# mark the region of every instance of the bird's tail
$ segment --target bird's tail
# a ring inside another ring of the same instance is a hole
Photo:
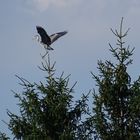
[[[55,50],[53,48],[45,44],[44,43],[44,48],[47,50]]]
[[[49,46],[49,47],[46,48],[49,50],[55,50],[53,48]]]

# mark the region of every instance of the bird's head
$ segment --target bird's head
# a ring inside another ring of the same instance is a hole
[[[33,38],[33,40],[37,40],[39,43],[41,40],[41,39],[39,35],[35,35]]]

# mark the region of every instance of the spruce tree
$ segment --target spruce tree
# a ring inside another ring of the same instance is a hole
[[[84,134],[82,129],[79,129],[82,123],[82,117],[87,111],[87,106],[86,102],[88,97],[83,95],[82,98],[74,103],[73,99],[73,95],[74,91],[73,89],[76,83],[70,88],[69,85],[69,76],[64,77],[64,73],[62,73],[60,77],[56,77],[55,72],[55,63],[51,64],[50,58],[48,54],[48,58],[42,64],[39,68],[47,74],[45,78],[45,83],[41,82],[37,83],[32,83],[21,77],[17,76],[20,81],[20,85],[23,86],[23,93],[18,93],[14,92],[15,96],[19,101],[18,105],[20,110],[20,115],[17,115],[8,110],[7,113],[11,120],[7,124],[14,137],[14,139],[21,140],[67,140],[84,139]],[[1,137],[2,140],[6,140],[9,138],[2,132]]]
[[[73,86],[69,87],[69,76],[64,77],[64,73],[58,77],[56,76],[55,67],[55,63],[51,64],[49,56],[42,65],[43,66],[39,68],[46,73],[45,82],[33,83],[30,82],[25,79],[18,76],[20,83],[23,87],[23,93],[14,93],[16,98],[20,100],[18,104],[20,111],[20,115],[17,115],[8,110],[7,113],[10,118],[10,120],[7,124],[13,135],[14,139],[21,140],[21,139],[26,140],[94,140],[139,140],[140,138],[140,77],[136,80],[134,82],[128,72],[128,68],[132,63],[132,57],[134,49],[130,49],[130,47],[125,45],[125,39],[128,33],[129,29],[124,32],[122,27],[123,23],[123,17],[118,31],[111,29],[112,33],[116,36],[117,40],[115,48],[110,44],[110,51],[115,59],[115,63],[109,60],[103,61],[98,61],[98,66],[99,74],[97,75],[91,73],[95,82],[96,80],[97,89],[94,90],[93,95],[93,101],[92,112],[89,111],[89,104],[87,104],[88,94],[82,96],[80,100],[74,102],[74,95],[73,97],[75,83]],[[4,133],[0,133],[0,139],[5,140],[11,139]]]
[[[125,42],[124,40],[128,33],[129,29],[125,32],[124,33],[122,28],[123,22],[123,18],[122,18],[119,30],[115,30],[111,29],[112,33],[116,36],[117,40],[117,44],[116,42],[117,47],[113,47],[110,43],[109,45],[110,47],[110,51],[116,60],[114,63],[111,61],[98,61],[98,65],[99,75],[96,75],[92,73],[93,78],[95,79],[97,84],[98,90],[94,91],[93,98],[94,102],[93,103],[93,114],[94,114],[89,120],[89,125],[93,128],[89,131],[91,131],[94,137],[94,139],[109,140],[139,140],[140,138],[140,77],[135,81],[133,83],[129,74],[128,73],[128,66],[133,63],[131,57],[134,49],[130,49],[129,46],[125,46]]]

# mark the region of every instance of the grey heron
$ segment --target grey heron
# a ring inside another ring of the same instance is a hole
[[[67,33],[67,31],[59,32],[53,34],[49,36],[43,27],[39,26],[36,26],[37,31],[39,35],[34,36],[37,38],[38,42],[40,42],[44,47],[46,51],[45,55],[42,57],[45,57],[48,52],[48,50],[54,50],[50,45],[54,42],[59,38]]]

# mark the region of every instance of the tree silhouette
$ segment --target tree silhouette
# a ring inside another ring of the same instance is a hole
[[[47,72],[48,76],[44,79],[46,79],[46,83],[40,82],[39,84],[35,83],[31,83],[25,79],[18,76],[17,76],[20,80],[20,85],[22,85],[24,90],[21,94],[15,93],[15,98],[19,98],[19,102],[18,105],[20,109],[20,116],[18,116],[12,113],[8,110],[7,113],[10,118],[10,123],[9,121],[8,126],[14,136],[14,138],[18,139],[31,140],[38,140],[42,139],[47,140],[63,140],[67,139],[68,140],[79,139],[81,136],[84,137],[82,134],[82,130],[78,133],[80,125],[82,124],[81,119],[82,115],[87,112],[87,106],[86,101],[88,97],[83,95],[81,99],[75,102],[75,105],[73,102],[73,97],[72,93],[74,92],[73,89],[76,83],[70,88],[68,87],[69,81],[69,76],[63,78],[64,72],[59,78],[55,77],[55,63],[51,65],[49,56],[48,54],[48,59],[43,64],[42,62],[42,67],[39,67],[42,71]]]
[[[137,81],[132,82],[131,78],[127,71],[129,65],[132,64],[132,60],[130,57],[132,56],[133,52],[134,49],[130,50],[129,45],[128,47],[124,47],[125,41],[124,43],[124,38],[126,37],[129,30],[129,29],[125,32],[123,34],[122,28],[123,22],[123,18],[122,18],[119,30],[115,30],[111,29],[112,33],[117,37],[117,44],[116,42],[117,47],[115,48],[110,44],[109,43],[110,49],[110,50],[114,58],[116,58],[116,62],[115,64],[110,61],[98,61],[98,65],[99,75],[97,76],[92,73],[93,77],[96,81],[98,88],[98,92],[95,91],[94,94],[93,111],[94,115],[90,118],[93,131],[95,140],[96,139],[109,140],[136,140],[140,139],[140,101],[139,103],[140,95],[140,79],[139,77]]]
[[[98,68],[100,74],[96,75],[91,72],[93,78],[96,82],[97,88],[93,93],[93,99],[92,112],[89,110],[90,106],[87,102],[89,97],[90,92],[86,95],[82,95],[81,99],[74,102],[74,95],[73,97],[75,83],[70,89],[69,84],[69,76],[64,77],[64,73],[61,74],[60,77],[56,77],[55,70],[55,63],[51,64],[49,54],[42,65],[42,67],[38,67],[48,75],[45,78],[45,82],[39,82],[39,84],[35,83],[31,83],[25,79],[18,76],[20,83],[23,87],[23,94],[14,92],[15,98],[19,99],[20,116],[14,114],[8,110],[7,113],[10,118],[9,124],[7,124],[13,135],[15,139],[22,140],[92,140],[139,140],[140,138],[140,76],[136,81],[132,81],[131,77],[128,73],[128,66],[133,63],[131,57],[133,54],[134,49],[130,49],[128,45],[126,48],[124,40],[128,33],[129,29],[124,33],[122,29],[123,21],[123,17],[118,31],[111,29],[112,33],[117,37],[116,47],[114,47],[109,43],[110,51],[115,59],[115,62],[109,61],[98,61]],[[5,140],[9,139],[4,133],[0,133],[0,139]]]

